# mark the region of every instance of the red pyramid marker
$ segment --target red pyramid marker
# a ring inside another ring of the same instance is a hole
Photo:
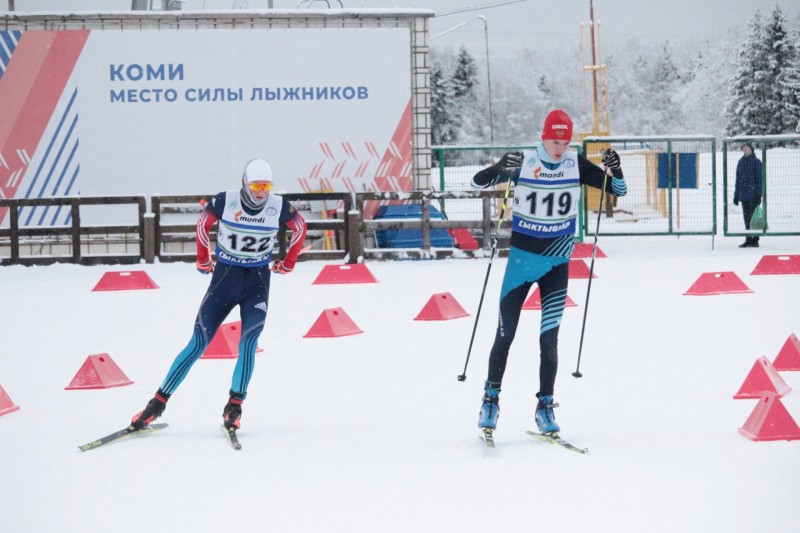
[[[377,283],[378,281],[369,270],[365,264],[360,263],[358,264],[334,265],[326,265],[317,277],[311,284],[341,284],[364,283]]]
[[[522,309],[525,310],[542,310],[540,291],[538,285],[532,294],[528,298],[524,303]],[[567,295],[565,307],[575,307],[578,305]]]
[[[795,334],[791,334],[772,363],[776,370],[785,371],[796,371],[800,370],[800,340]]]
[[[154,289],[159,288],[153,281],[145,271],[122,271],[120,272],[106,272],[97,284],[91,291],[106,291],[129,290]]]
[[[569,262],[569,270],[568,279],[588,279],[589,277],[590,269],[583,260],[577,259],[570,259]],[[597,278],[597,275],[592,272],[592,278]]]
[[[239,345],[241,337],[241,321],[221,325],[214,337],[201,357],[201,359],[233,359],[238,358],[239,352]],[[257,347],[256,353],[263,352],[263,349]]]
[[[469,314],[449,292],[438,293],[431,296],[426,304],[414,320],[422,320],[426,321],[441,320],[447,320],[469,316]]]
[[[13,402],[1,385],[0,386],[0,416],[13,412],[21,408],[13,403]]]
[[[800,429],[778,397],[773,394],[767,393],[761,396],[758,403],[746,421],[743,427],[739,429],[740,434],[754,441],[795,440],[800,440]]]
[[[750,275],[773,275],[800,274],[800,255],[764,255]]]
[[[684,295],[715,295],[724,294],[753,293],[734,272],[713,272],[709,273],[703,273],[688,290]]]
[[[133,383],[121,370],[107,353],[88,356],[84,363],[78,371],[72,381],[64,390],[89,389],[102,389],[128,385]]]
[[[573,252],[570,258],[573,259],[590,259],[592,256],[592,252],[593,244],[585,243],[575,243]],[[595,258],[605,258],[607,257],[598,246],[595,251]]]
[[[759,398],[762,394],[766,392],[775,394],[781,397],[788,393],[791,389],[780,376],[777,371],[768,360],[765,356],[761,356],[754,364],[745,380],[736,395],[734,395],[734,399],[744,399]]]
[[[363,333],[342,308],[333,308],[324,310],[309,330],[304,336],[304,338],[315,337],[335,337],[351,335]]]

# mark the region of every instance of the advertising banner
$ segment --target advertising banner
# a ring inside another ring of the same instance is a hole
[[[411,105],[410,36],[407,28],[317,28],[313,29],[213,29],[13,31],[0,31],[0,198],[174,194],[211,194],[239,186],[242,169],[248,160],[261,157],[273,165],[276,192],[411,190]],[[62,225],[68,223],[69,211],[39,208],[21,209],[21,225]]]

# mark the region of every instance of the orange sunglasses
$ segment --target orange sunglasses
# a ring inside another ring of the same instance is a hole
[[[271,190],[272,186],[272,182],[252,182],[248,184],[249,189],[254,192],[267,192]]]

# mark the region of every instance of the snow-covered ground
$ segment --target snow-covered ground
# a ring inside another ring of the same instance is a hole
[[[232,451],[218,429],[234,363],[230,360],[200,360],[167,406],[166,431],[83,453],[76,446],[118,429],[147,402],[191,333],[193,317],[208,281],[189,264],[140,265],[160,287],[156,290],[92,292],[104,272],[130,268],[65,266],[0,268],[3,336],[0,383],[20,410],[0,417],[0,532],[170,531],[417,532],[615,531],[620,532],[795,532],[800,528],[800,441],[752,442],[737,433],[757,402],[732,399],[758,356],[773,359],[791,333],[800,334],[800,275],[750,276],[762,254],[800,253],[800,237],[761,238],[761,249],[738,249],[741,238],[717,238],[713,251],[710,237],[606,237],[598,244],[608,257],[596,260],[581,367],[583,379],[573,379],[587,286],[586,280],[571,280],[569,295],[579,306],[566,309],[560,337],[561,368],[556,386],[557,414],[564,436],[591,451],[584,456],[535,441],[524,433],[532,427],[537,381],[539,312],[525,310],[504,381],[496,449],[488,451],[478,438],[476,425],[505,259],[495,259],[466,381],[459,383],[488,259],[368,263],[378,284],[312,285],[324,262],[301,263],[292,275],[273,278],[269,317],[243,417],[242,451]],[[89,354],[108,353],[135,384],[106,390],[64,390]],[[682,295],[703,272],[734,271],[754,293],[698,297]],[[323,310],[340,306],[365,333],[340,338],[302,338]],[[472,316],[455,320],[427,322],[413,320],[432,294],[449,291]],[[794,389],[782,401],[796,421],[800,421],[800,372],[780,373]]]

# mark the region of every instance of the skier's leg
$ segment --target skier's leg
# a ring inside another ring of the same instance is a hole
[[[561,321],[566,303],[569,269],[567,260],[555,267],[538,281],[542,304],[542,312],[540,326],[540,395],[552,395],[558,366],[558,337]]]
[[[540,329],[540,388],[537,394],[538,399],[535,416],[536,423],[542,434],[560,430],[553,413],[554,404],[553,399],[554,386],[558,367],[558,335],[567,297],[568,273],[568,260],[554,268],[539,280],[539,284],[542,302],[542,313]]]
[[[204,297],[195,320],[192,338],[174,360],[160,388],[166,394],[173,394],[184,379],[193,365],[202,355],[224,320],[236,304],[239,289],[236,278],[238,273],[236,269],[223,264],[217,263],[209,288]]]
[[[253,374],[258,339],[264,327],[268,306],[270,273],[267,267],[256,269],[251,269],[247,274],[244,298],[239,303],[242,326],[239,347],[239,356],[235,367],[231,384],[231,396],[242,400],[246,397],[248,384]]]

